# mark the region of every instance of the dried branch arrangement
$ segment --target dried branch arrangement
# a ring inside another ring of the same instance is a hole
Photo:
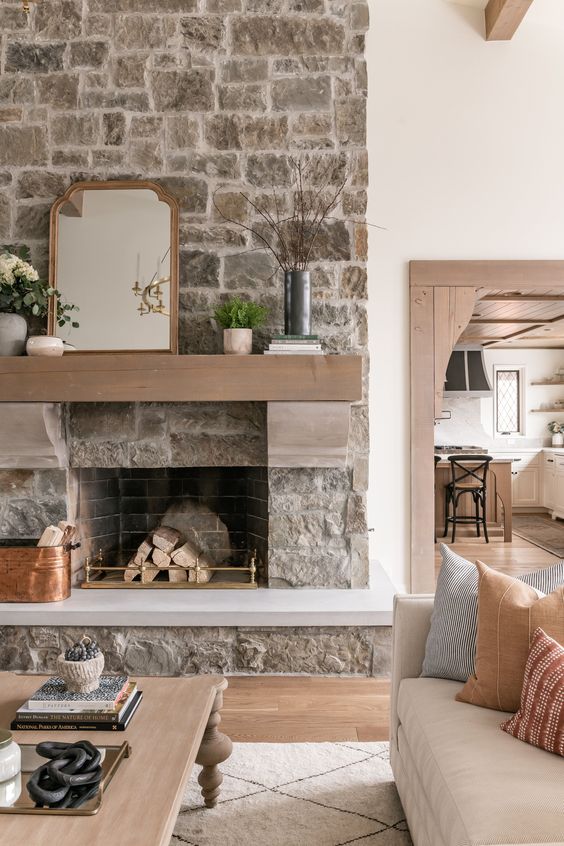
[[[252,233],[258,243],[272,254],[282,271],[307,270],[313,255],[313,248],[325,222],[331,218],[332,213],[339,204],[347,179],[334,160],[297,159],[291,158],[290,163],[291,176],[289,188],[282,195],[272,184],[270,194],[254,200],[242,190],[240,194],[256,217],[256,222],[250,224],[228,216],[221,208],[214,197],[214,206],[224,219]]]

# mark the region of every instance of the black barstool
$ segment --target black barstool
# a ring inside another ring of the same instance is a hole
[[[445,486],[445,525],[444,538],[448,532],[448,524],[452,522],[452,544],[455,540],[457,523],[476,525],[477,537],[480,537],[480,523],[483,527],[485,541],[489,544],[486,516],[487,488],[487,478],[489,465],[493,458],[488,455],[458,455],[447,457],[451,464],[451,482]],[[475,516],[457,516],[457,510],[459,499],[464,494],[469,494],[473,497]],[[452,517],[449,513],[449,507],[452,502]]]

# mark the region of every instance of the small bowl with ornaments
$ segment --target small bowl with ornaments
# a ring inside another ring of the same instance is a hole
[[[104,666],[104,657],[96,642],[89,637],[85,635],[58,657],[57,668],[58,673],[64,681],[69,692],[85,694],[94,691],[99,687],[100,679]]]

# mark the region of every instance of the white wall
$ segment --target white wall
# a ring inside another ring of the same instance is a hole
[[[369,80],[368,122],[371,177],[368,218],[387,231],[370,230],[371,482],[369,497],[369,523],[373,528],[371,556],[380,561],[398,588],[408,584],[410,503],[409,492],[409,327],[407,262],[412,259],[535,258],[564,258],[564,109],[562,99],[564,72],[564,5],[561,0],[535,0],[514,40],[507,43],[487,43],[482,39],[483,12],[439,0],[370,0],[371,26],[368,36]]]

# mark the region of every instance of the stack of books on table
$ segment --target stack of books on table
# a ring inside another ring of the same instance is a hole
[[[137,689],[137,684],[126,676],[111,676],[107,675],[100,678],[100,685],[96,691],[85,694],[67,692],[63,679],[53,676],[39,688],[17,711],[11,726],[11,730],[65,730],[88,731],[124,731],[142,700],[142,692]]]
[[[318,335],[274,335],[267,351],[265,349],[265,355],[322,355],[323,351],[321,342]]]

